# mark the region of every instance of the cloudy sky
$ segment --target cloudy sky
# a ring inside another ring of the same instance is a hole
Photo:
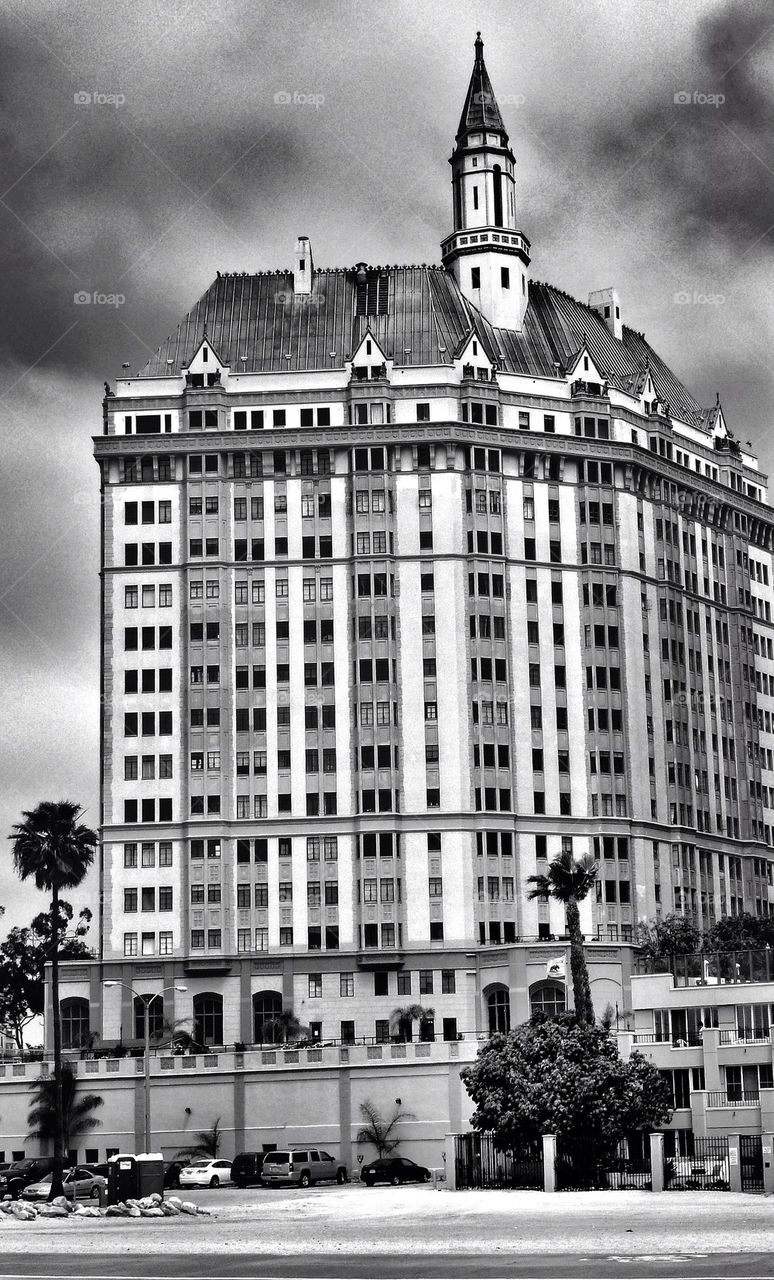
[[[487,64],[517,158],[521,225],[533,244],[533,273],[579,297],[613,283],[621,295],[624,320],[646,335],[705,405],[719,392],[732,430],[758,450],[763,469],[774,469],[771,272],[774,257],[774,14],[766,0],[494,0],[410,0],[287,0],[281,5],[245,0],[5,0],[0,11],[0,248],[4,302],[0,314],[0,429],[2,433],[0,599],[3,688],[0,751],[0,833],[43,798],[77,798],[98,825],[98,478],[90,438],[100,430],[102,383],[143,362],[220,270],[286,268],[298,233],[310,234],[318,266],[438,261],[440,240],[451,228],[448,159],[472,64],[475,29],[482,29]],[[13,879],[8,845],[0,860],[0,900],[8,907],[4,924],[27,921],[39,905]],[[80,291],[114,297],[114,302],[75,304]]]

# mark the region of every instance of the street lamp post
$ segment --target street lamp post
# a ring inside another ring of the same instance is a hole
[[[141,994],[128,984],[113,980],[103,982],[105,988],[121,987],[130,992],[136,998],[141,1000],[143,1005],[144,1051],[144,1137],[145,1153],[151,1152],[150,1070],[149,1012],[151,1004],[158,998],[168,991],[184,992],[189,989],[183,985],[175,985],[164,988],[160,991],[148,996]]]

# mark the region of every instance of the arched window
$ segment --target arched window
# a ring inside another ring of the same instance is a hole
[[[487,1002],[489,1026],[490,1033],[501,1032],[508,1032],[510,1028],[510,998],[508,989],[504,986],[495,986],[487,994]]]
[[[79,997],[69,997],[60,1001],[60,1013],[62,1037],[62,1048],[67,1049],[79,1049],[87,1046],[90,1031],[89,1014],[89,1003],[87,999]]]
[[[276,1029],[271,1026],[272,1022],[281,1015],[283,1008],[283,1003],[281,994],[275,991],[262,991],[253,994],[253,1037],[255,1043],[272,1042],[277,1038]]]
[[[555,1017],[566,1011],[566,991],[564,986],[556,982],[548,981],[542,981],[531,985],[530,990],[530,1005],[532,1014],[542,1013],[549,1017]]]
[[[151,1041],[161,1039],[163,1035],[164,1023],[164,1004],[162,995],[157,995],[149,1005],[148,1020],[149,1037]],[[153,993],[145,993],[141,996],[136,996],[134,1000],[134,1034],[136,1040],[144,1040],[144,1010],[146,1002],[151,999]]]
[[[502,172],[499,165],[494,165],[493,170],[494,200],[494,226],[503,226],[502,180]]]
[[[194,995],[193,1004],[194,1028],[193,1037],[196,1047],[202,1047],[223,1044],[223,998],[219,993],[205,992]]]

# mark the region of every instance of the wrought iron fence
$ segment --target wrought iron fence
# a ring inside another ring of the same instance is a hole
[[[688,1153],[672,1155],[665,1160],[664,1178],[666,1190],[730,1190],[728,1143],[727,1137],[694,1137],[691,1133]]]
[[[740,1164],[742,1191],[764,1191],[763,1171],[762,1135],[740,1135]]]
[[[634,1134],[629,1138],[622,1141],[614,1155],[587,1147],[581,1150],[567,1150],[558,1140],[555,1166],[557,1191],[570,1190],[652,1190],[652,1177],[649,1138],[642,1134]]]
[[[455,1136],[455,1167],[456,1185],[458,1189],[529,1189],[542,1190],[544,1185],[542,1148],[502,1151],[496,1150],[492,1134],[472,1132]]]

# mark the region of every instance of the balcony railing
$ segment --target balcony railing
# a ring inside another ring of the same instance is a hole
[[[706,1094],[708,1107],[721,1108],[755,1107],[760,1105],[760,1096],[758,1092],[737,1090],[731,1091],[710,1091]]]
[[[764,949],[721,952],[704,952],[656,957],[640,956],[635,959],[635,972],[639,974],[671,974],[675,987],[710,986],[771,981],[774,976],[773,951]]]
[[[742,1044],[749,1045],[754,1044],[766,1045],[770,1044],[770,1032],[761,1030],[722,1029],[719,1035],[719,1045],[731,1045]]]
[[[678,1035],[666,1036],[655,1033],[634,1033],[634,1045],[647,1044],[658,1044],[677,1049],[701,1047],[703,1042],[701,1036],[697,1033],[689,1033],[682,1036]]]

